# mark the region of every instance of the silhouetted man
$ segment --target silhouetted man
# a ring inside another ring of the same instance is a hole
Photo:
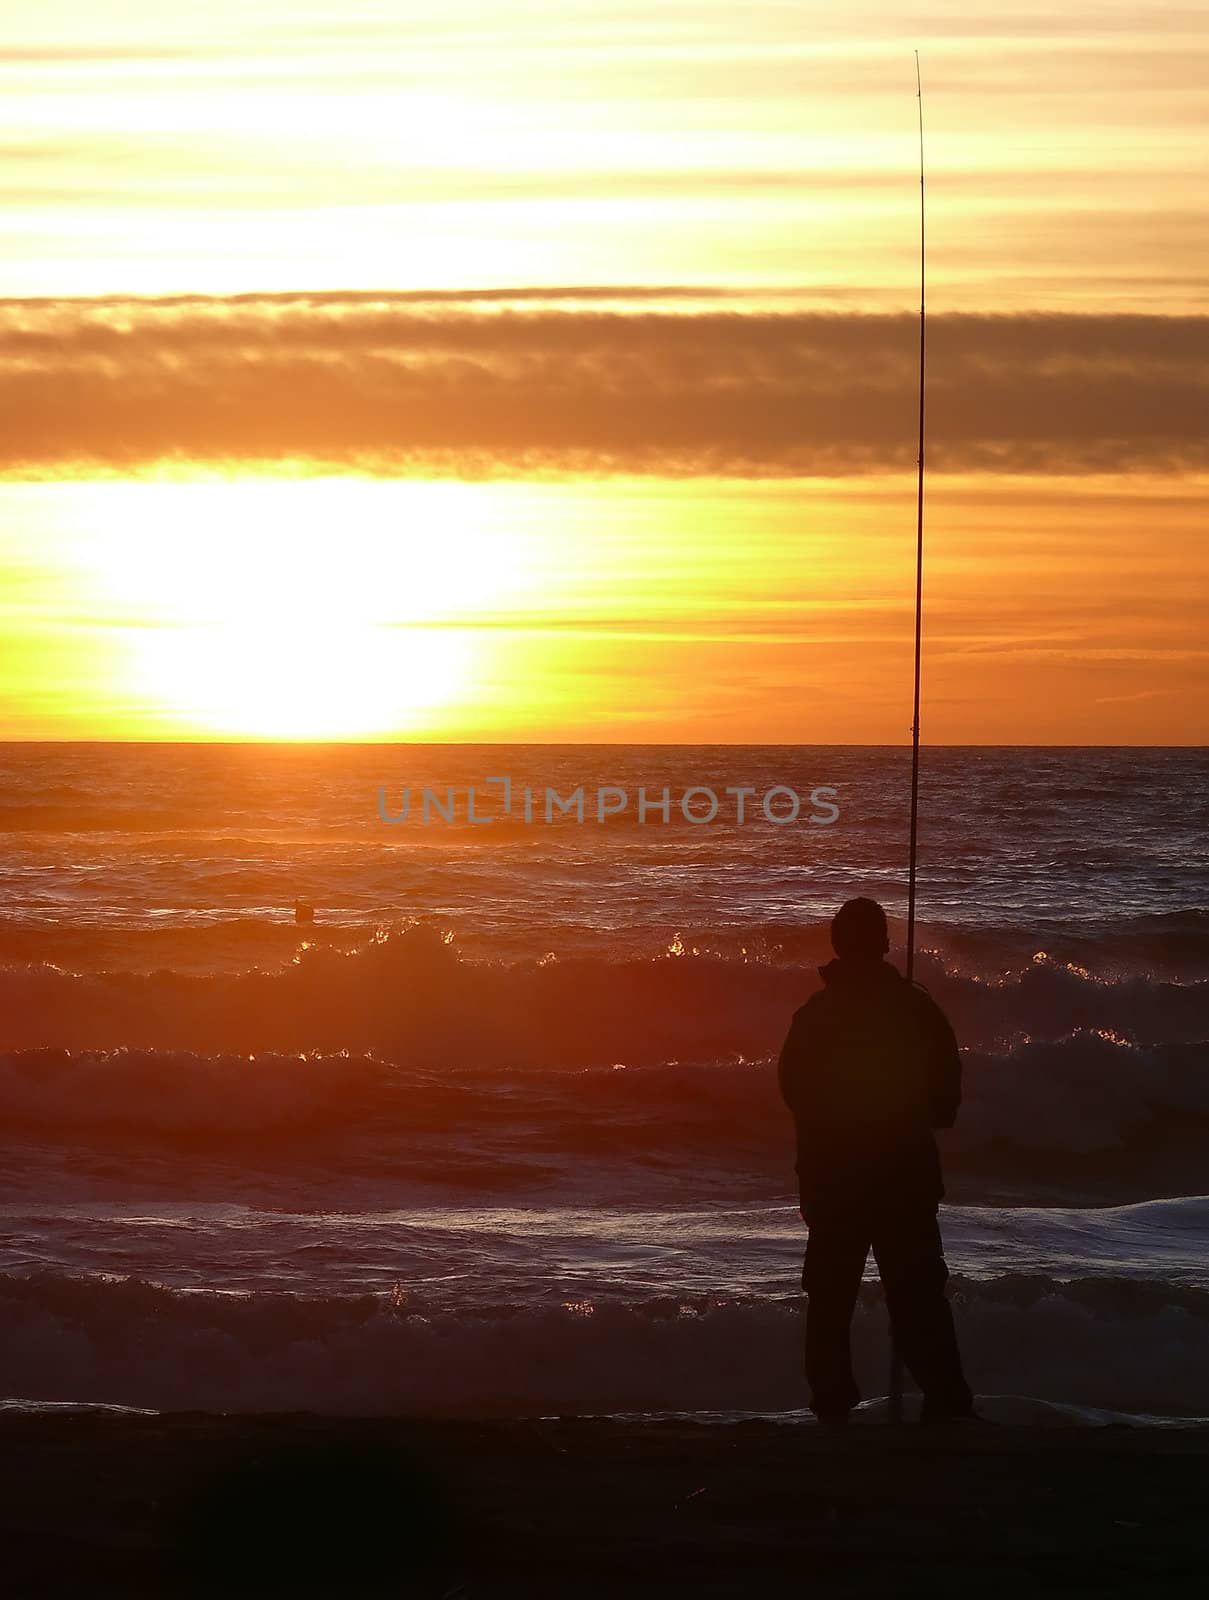
[[[952,1127],[960,1101],[960,1059],[952,1028],[934,1000],[884,959],[890,947],[884,910],[875,901],[861,898],[843,904],[830,925],[836,959],[820,969],[824,987],[795,1013],[777,1068],[782,1095],[795,1116],[801,1213],[809,1229],[802,1282],[808,1296],[805,1366],[814,1411],[823,1423],[843,1423],[860,1397],[850,1365],[850,1324],[870,1247],[878,1265],[898,1349],[922,1393],[925,1421],[972,1417],[972,1394],[965,1380],[945,1290],[947,1275],[937,1217],[943,1186],[933,1127]]]

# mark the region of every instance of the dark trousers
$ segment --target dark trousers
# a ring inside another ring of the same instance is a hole
[[[898,1351],[924,1397],[923,1415],[934,1417],[968,1414],[973,1397],[964,1377],[951,1311],[944,1294],[948,1276],[935,1205],[907,1203],[863,1215],[847,1207],[821,1213],[812,1208],[802,1282],[807,1295],[805,1370],[815,1412],[822,1421],[845,1416],[860,1398],[850,1363],[850,1326],[869,1250],[874,1250]]]

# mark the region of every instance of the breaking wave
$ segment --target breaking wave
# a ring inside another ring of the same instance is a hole
[[[109,902],[78,899],[67,919],[58,901],[0,920],[0,963],[50,965],[79,973],[171,971],[232,974],[253,968],[273,969],[291,961],[301,937],[292,915],[298,875],[290,864],[258,860],[233,867],[224,859],[208,865],[177,863],[203,907],[232,894],[261,909],[182,912],[172,918],[118,917]],[[945,971],[987,978],[1041,964],[1082,970],[1101,982],[1133,978],[1196,979],[1209,973],[1209,912],[1191,906],[1180,910],[1051,923],[1036,919],[1011,925],[922,922],[921,935],[930,982]],[[497,862],[497,882],[490,886],[481,875],[472,882],[482,904],[493,889],[494,918],[481,923],[456,915],[457,949],[481,959],[518,960],[553,951],[563,956],[614,961],[655,959],[676,942],[684,951],[721,960],[759,960],[809,972],[830,957],[825,916],[802,927],[754,918],[696,926],[690,916],[682,922],[675,940],[649,920],[613,920],[603,929],[590,928],[570,915],[558,922],[551,907],[515,926],[500,917],[498,902],[525,893],[524,881]],[[447,859],[411,864],[412,883],[421,878],[428,892],[455,901],[469,892],[469,868],[460,861],[460,880]],[[353,951],[375,938],[375,921],[351,912],[346,922],[329,908],[316,932],[324,942]],[[385,886],[374,881],[361,892],[373,905],[387,898]],[[340,868],[318,886],[333,897],[341,896]],[[161,882],[142,885],[149,897],[163,890]],[[342,889],[357,902],[358,890]],[[891,920],[900,941],[903,928]]]
[[[20,1142],[187,1146],[217,1154],[236,1147],[249,1171],[268,1160],[288,1171],[291,1147],[312,1172],[327,1159],[351,1173],[405,1172],[413,1181],[499,1189],[584,1174],[588,1167],[680,1172],[688,1183],[745,1173],[784,1186],[789,1177],[788,1120],[777,1094],[771,1060],[569,1068],[472,1066],[436,1070],[364,1054],[208,1054],[140,1049],[77,1052],[45,1049],[0,1054],[0,1114],[10,1131],[10,1151]],[[1037,1177],[1046,1157],[1120,1157],[1124,1175],[1138,1146],[1174,1148],[1209,1125],[1209,1045],[1140,1045],[1100,1032],[1076,1032],[1055,1041],[1022,1041],[1000,1053],[970,1052],[966,1059],[964,1108],[957,1129],[945,1138],[954,1164],[976,1172],[992,1156],[997,1168]]]
[[[167,1290],[140,1281],[45,1276],[0,1279],[0,1373],[7,1396],[29,1401],[95,1402],[162,1409],[305,1410],[337,1414],[452,1413],[509,1415],[560,1412],[783,1410],[803,1405],[797,1302],[672,1298],[637,1304],[571,1303],[450,1313],[392,1296],[241,1295]],[[980,1393],[1018,1393],[1060,1403],[1170,1416],[1209,1413],[1209,1293],[1107,1278],[1062,1281],[1013,1275],[987,1283],[954,1280],[953,1297],[971,1381]],[[864,1393],[879,1393],[885,1334],[878,1289],[866,1285],[854,1322],[854,1358]]]
[[[588,956],[507,962],[465,958],[435,928],[415,926],[379,934],[349,949],[321,943],[303,944],[292,960],[273,969],[204,974],[171,970],[75,973],[46,963],[0,966],[1,1042],[9,1049],[37,1047],[170,1049],[206,1052],[373,1050],[398,1062],[433,1065],[586,1065],[760,1057],[778,1049],[792,1012],[819,982],[811,969],[763,954],[726,955],[696,950],[678,938],[659,956],[614,960]],[[1180,981],[1140,973],[1111,979],[1038,952],[1026,964],[998,972],[956,970],[925,954],[919,972],[948,1011],[963,1043],[982,1048],[1021,1038],[1056,1039],[1082,1028],[1153,1043],[1188,1043],[1209,1038],[1209,978]]]

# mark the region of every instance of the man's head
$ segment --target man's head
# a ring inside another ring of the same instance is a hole
[[[850,900],[840,907],[831,922],[831,940],[836,956],[843,959],[868,959],[879,960],[890,950],[886,915],[881,905],[869,898],[861,897]]]

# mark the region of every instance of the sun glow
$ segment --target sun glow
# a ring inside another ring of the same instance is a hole
[[[227,477],[0,484],[0,728],[8,738],[331,739],[894,742],[903,736],[902,686],[910,669],[910,545],[915,483],[906,478],[748,483],[623,480],[536,483]],[[1173,608],[1171,595],[1204,589],[1206,485],[1149,480],[1021,481],[994,495],[982,480],[946,478],[933,494],[927,666],[937,742],[1188,742],[1204,656],[1199,612]],[[1139,545],[1136,529],[1161,515],[1165,544]]]
[[[442,709],[470,694],[475,649],[471,623],[515,596],[526,582],[523,553],[494,525],[480,487],[457,484],[266,480],[167,485],[168,501],[143,484],[107,506],[107,529],[78,549],[94,597],[139,619],[131,634],[130,660],[137,688],[152,696],[170,722],[182,721],[206,733],[279,738],[338,738],[427,731],[440,722]],[[171,527],[156,524],[156,511],[171,510]]]
[[[349,626],[329,622],[310,628],[274,622],[264,626],[248,623],[230,626],[146,629],[136,638],[135,656],[140,674],[169,709],[206,732],[281,739],[332,739],[427,731],[440,719],[441,710],[465,690],[473,651],[471,638],[463,631],[419,627]]]
[[[107,503],[104,538],[80,553],[92,569],[94,590],[165,623],[281,628],[301,631],[463,620],[508,602],[527,581],[520,550],[500,531],[488,488],[455,482],[271,479],[135,486]]]

